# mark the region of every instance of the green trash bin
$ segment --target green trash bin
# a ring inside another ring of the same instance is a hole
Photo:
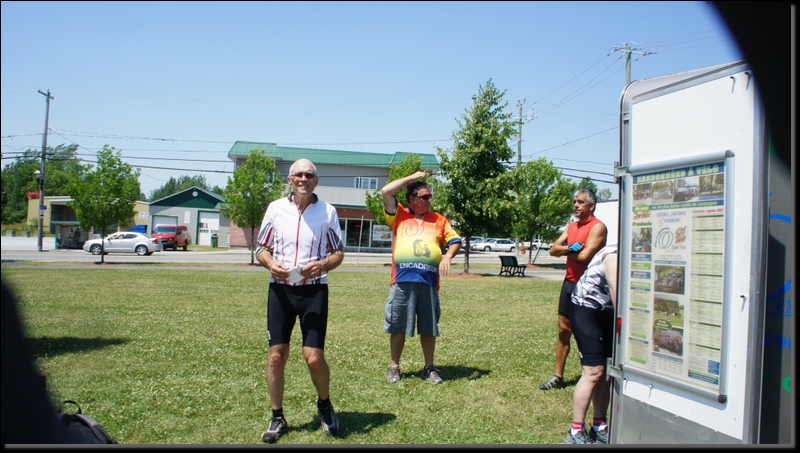
[[[218,235],[216,234],[212,234],[211,237],[211,244],[212,248],[217,248],[218,246]]]
[[[57,236],[55,239],[55,249],[61,249],[61,241],[60,237]]]

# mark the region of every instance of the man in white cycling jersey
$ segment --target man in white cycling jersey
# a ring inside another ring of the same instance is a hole
[[[272,418],[269,428],[262,435],[262,441],[272,443],[288,432],[288,425],[283,413],[284,373],[289,353],[289,344],[295,322],[299,318],[302,332],[304,357],[318,395],[317,405],[323,431],[328,435],[336,435],[339,429],[339,423],[330,400],[330,370],[324,355],[324,347],[328,315],[328,272],[340,265],[344,257],[342,234],[336,209],[313,194],[319,179],[315,165],[309,159],[299,159],[291,165],[288,181],[293,193],[269,204],[257,238],[259,248],[256,255],[259,262],[271,272],[269,288],[267,316],[268,320],[269,354],[267,378],[271,402]]]

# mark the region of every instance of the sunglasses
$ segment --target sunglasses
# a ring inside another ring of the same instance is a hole
[[[418,196],[420,195],[415,195],[416,198],[426,201],[430,201],[432,199],[432,195],[430,194],[425,194],[427,195]]]
[[[304,176],[305,176],[306,179],[312,179],[317,176],[316,175],[316,174],[309,172],[299,172],[292,175],[294,178],[299,179]]]

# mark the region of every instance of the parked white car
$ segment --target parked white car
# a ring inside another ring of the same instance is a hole
[[[493,242],[484,244],[483,250],[488,251],[515,252],[515,241],[510,239],[497,239]]]
[[[476,251],[479,250],[483,250],[483,248],[484,244],[497,240],[497,238],[482,238],[478,240],[477,241],[474,237],[470,244],[470,250]]]
[[[154,238],[147,234],[135,232],[117,232],[106,237],[105,240],[99,239],[92,239],[85,242],[83,246],[83,250],[94,255],[113,253],[135,253],[140,256],[149,255],[155,252],[162,251],[163,247],[158,238]]]
[[[491,251],[514,252],[515,248],[515,241],[508,239],[496,238],[492,238],[482,242],[471,245],[471,250],[484,251]]]
[[[478,236],[474,236],[470,238],[470,246],[479,242],[481,242],[485,240],[485,238]],[[462,249],[465,249],[466,245],[466,237],[461,237],[462,242],[462,246],[461,244]]]
[[[538,249],[539,248],[546,250],[550,249],[552,244],[544,242],[539,239],[533,239],[535,240],[531,241],[528,247],[533,249],[534,250]]]

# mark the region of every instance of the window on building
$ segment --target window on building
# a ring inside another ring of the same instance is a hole
[[[369,189],[376,190],[378,182],[377,178],[363,177],[356,177],[354,180],[354,188]]]
[[[369,234],[371,230],[371,225],[372,221],[367,219],[347,219],[345,229],[343,230],[345,243],[348,246],[370,247],[370,238]]]

